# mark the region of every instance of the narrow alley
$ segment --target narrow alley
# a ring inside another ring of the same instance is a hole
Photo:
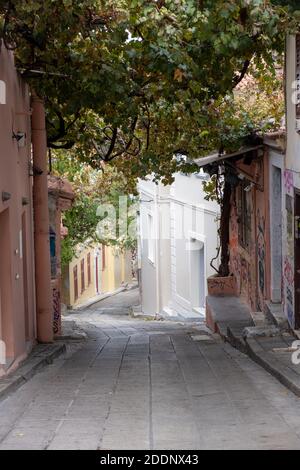
[[[0,449],[169,449],[300,449],[300,416],[299,399],[248,358],[221,341],[217,335],[211,335],[203,324],[194,322],[148,321],[133,318],[128,315],[130,306],[138,302],[137,290],[131,290],[111,297],[83,311],[68,315],[67,319],[74,320],[87,334],[87,341],[69,343],[66,355],[56,360],[0,404]]]

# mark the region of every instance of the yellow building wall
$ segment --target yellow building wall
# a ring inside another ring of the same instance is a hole
[[[95,266],[95,251],[93,247],[88,247],[81,250],[78,254],[78,256],[73,259],[69,265],[69,277],[70,305],[75,306],[82,303],[95,296],[97,292],[96,291]],[[79,299],[75,300],[74,272],[74,269],[77,265],[78,291],[78,298]],[[91,266],[91,279],[89,284],[88,280],[88,254],[90,254]],[[82,285],[81,272],[81,263],[84,259],[84,289]]]
[[[115,286],[114,267],[113,269],[114,263],[114,257],[112,249],[112,247],[108,246],[103,246],[101,250],[105,250],[105,267],[103,271],[102,269],[102,273],[101,292],[103,293],[110,292],[114,290],[115,290]]]
[[[132,266],[132,254],[130,250],[126,250],[123,255],[123,281],[126,283],[131,283],[133,279]]]
[[[69,265],[69,297],[65,302],[73,308],[89,300],[97,295],[96,260],[96,253],[99,252],[98,261],[98,278],[99,294],[104,294],[109,292],[113,292],[123,285],[132,281],[131,256],[131,252],[127,251],[121,252],[112,246],[92,246],[81,249],[78,249],[78,254]],[[75,301],[74,273],[74,269],[77,265],[78,291],[78,297]],[[85,288],[82,290],[81,275],[81,262],[84,258],[84,268]],[[87,260],[89,252],[91,261],[91,281],[88,285],[88,265]],[[105,262],[103,266],[103,255],[105,258]],[[105,249],[105,254],[102,253]]]

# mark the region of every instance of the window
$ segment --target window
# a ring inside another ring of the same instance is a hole
[[[77,300],[79,295],[78,294],[78,269],[77,265],[73,268],[73,272],[74,288],[74,295],[75,301]]]
[[[91,255],[92,254],[88,253],[87,258],[87,262],[88,278],[88,285],[92,284],[91,283]]]
[[[102,245],[102,271],[104,271],[106,267],[106,247],[103,243]]]
[[[153,215],[148,213],[148,227],[147,231],[148,239],[148,258],[153,264],[155,260],[155,241],[154,226],[154,222]]]
[[[239,215],[239,241],[241,246],[248,250],[250,249],[251,237],[251,195],[252,197],[251,185],[246,181],[240,184],[239,189],[240,192],[239,197],[240,206]]]
[[[85,289],[85,261],[83,258],[81,261],[81,291],[82,293]]]

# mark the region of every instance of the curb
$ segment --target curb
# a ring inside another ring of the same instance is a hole
[[[291,369],[283,364],[270,352],[263,349],[254,338],[249,338],[245,339],[241,337],[236,336],[230,327],[228,327],[226,337],[224,331],[220,335],[224,342],[230,344],[235,349],[245,354],[257,364],[269,373],[289,390],[297,396],[300,397],[300,376]]]
[[[40,353],[33,350],[33,352],[16,371],[16,372],[11,375],[6,376],[0,380],[0,401],[4,400],[11,393],[17,390],[21,386],[27,382],[39,371],[48,365],[50,365],[56,358],[66,352],[66,346],[63,342],[63,344],[54,344],[51,351],[47,354],[43,356],[43,352]],[[28,361],[29,359],[29,363],[25,363]]]
[[[251,341],[249,345],[249,340],[247,340],[246,345],[247,355],[255,362],[267,371],[281,383],[297,396],[300,397],[300,376],[293,371],[293,370],[282,364],[269,352],[264,350],[257,345],[253,345]]]

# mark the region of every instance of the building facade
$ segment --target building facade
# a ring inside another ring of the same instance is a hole
[[[224,179],[232,186],[230,191],[228,231],[229,277],[215,277],[208,280],[210,296],[237,296],[248,306],[250,312],[261,312],[282,322],[284,317],[283,267],[283,249],[285,245],[285,233],[283,223],[285,160],[285,131],[281,131],[266,136],[260,145],[242,149],[230,155],[206,157],[201,163],[208,172],[213,173],[221,168]],[[215,330],[213,319],[208,302],[207,307],[207,323]]]
[[[218,234],[218,216],[219,210],[217,202],[205,200],[206,194],[203,190],[203,182],[209,178],[199,169],[199,174],[188,175],[176,174],[174,183],[170,186],[157,185],[149,179],[140,181],[138,186],[140,198],[139,231],[139,266],[140,270],[141,306],[143,314],[150,315],[176,316],[195,318],[201,318],[205,310],[206,284],[206,278],[214,272],[210,263],[213,258],[217,258]]]
[[[44,343],[51,343],[60,327],[60,307],[58,294],[60,289],[60,244],[61,212],[70,206],[73,195],[66,182],[48,179],[47,162],[47,145],[44,104],[28,87],[15,68],[13,52],[7,50],[0,40],[0,232],[0,376],[8,373],[15,369],[30,352],[37,341]],[[51,282],[51,270],[50,253],[54,249],[56,265]],[[50,247],[50,239],[55,240]]]
[[[132,266],[132,259],[130,250],[121,251],[114,247],[101,244],[92,244],[87,243],[78,246],[76,255],[67,267],[63,268],[62,284],[63,294],[62,300],[67,308],[74,308],[92,299],[95,299],[102,294],[113,292],[125,285],[131,283],[133,279]]]
[[[300,35],[288,37],[286,51],[286,122],[287,140],[285,168],[283,175],[283,228],[285,235],[285,242],[283,245],[283,275],[282,284],[283,290],[284,310],[291,326],[298,329],[300,328],[300,219],[300,97],[299,93],[300,87]]]
[[[244,299],[253,312],[259,311],[264,312],[266,308],[282,303],[282,288],[281,284],[282,264],[282,182],[284,162],[284,154],[279,145],[269,139],[269,145],[265,145],[261,150],[255,150],[236,162],[231,162],[236,168],[239,181],[233,191],[231,205],[230,230],[230,270],[236,278],[238,295]]]
[[[0,115],[0,338],[6,345],[6,364],[0,365],[0,375],[19,363],[31,349],[36,337],[35,298],[34,265],[33,220],[31,149],[31,112],[30,97],[28,88],[17,73],[14,64],[13,54],[2,46],[0,57],[0,76],[1,92]]]

